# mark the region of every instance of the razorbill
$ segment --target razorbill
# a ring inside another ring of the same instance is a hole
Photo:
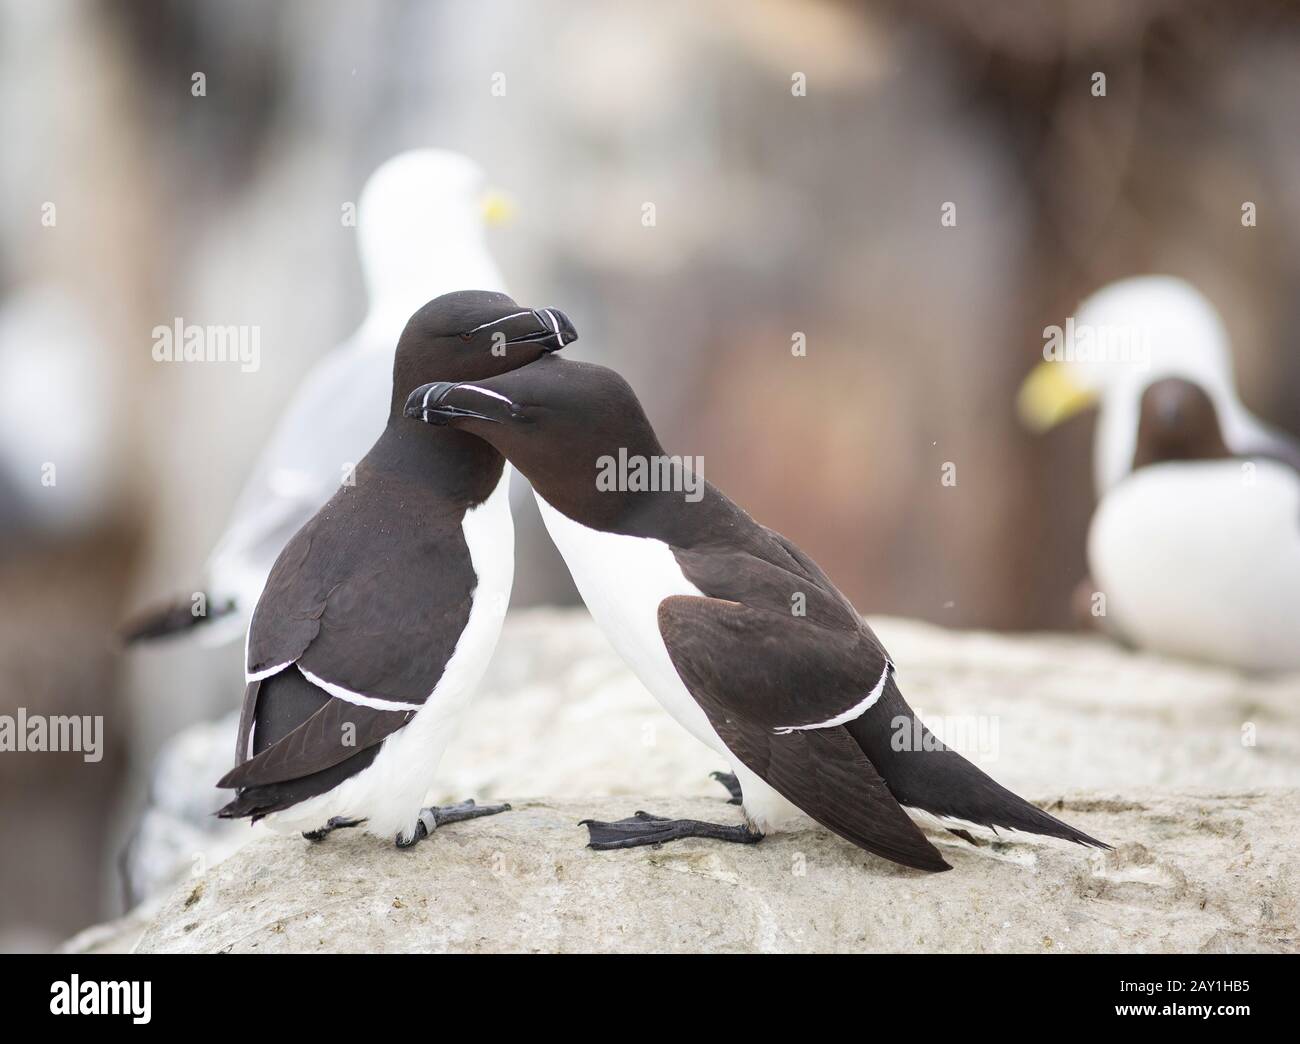
[[[678,458],[667,457],[631,388],[615,372],[599,366],[547,359],[519,371],[471,383],[442,382],[417,388],[407,401],[407,415],[483,437],[531,481],[549,532],[565,558],[584,601],[616,649],[675,720],[730,763],[739,784],[746,823],[739,826],[668,820],[642,813],[618,822],[587,822],[593,848],[622,848],[693,836],[748,843],[784,826],[800,811],[863,848],[908,866],[936,872],[949,867],[904,808],[985,826],[1029,831],[1101,847],[1098,842],[1012,794],[937,740],[916,719],[895,684],[893,663],[878,639],[814,561],[787,539],[757,523],[712,485],[692,477]],[[626,481],[609,481],[614,461],[627,462]]]
[[[523,367],[577,339],[572,325],[558,309],[525,309],[500,292],[457,292],[432,300],[411,317],[397,345],[386,427],[356,468],[355,483],[343,486],[291,539],[275,562],[251,621],[246,644],[246,688],[236,747],[236,766],[216,785],[238,791],[219,816],[265,818],[272,827],[318,840],[333,829],[363,823],[369,832],[409,846],[443,822],[502,811],[506,806],[421,809],[446,744],[495,647],[513,579],[513,531],[507,493],[509,468],[493,447],[465,433],[420,424],[402,416],[410,391],[433,377],[471,380]],[[328,428],[334,412],[326,408],[315,420]]]
[[[313,368],[289,402],[237,500],[228,525],[209,556],[203,584],[207,613],[195,616],[190,597],[145,611],[123,628],[124,640],[151,639],[189,631],[201,624],[204,640],[216,644],[241,636],[273,563],[284,545],[339,487],[348,464],[355,464],[380,435],[391,390],[394,346],[412,312],[431,297],[465,287],[504,292],[503,280],[486,248],[484,228],[503,212],[500,195],[486,190],[481,169],[466,156],[433,148],[401,152],[378,167],[364,186],[357,206],[357,232],[361,265],[371,309],[357,331]]]
[[[1170,277],[1148,276],[1113,283],[1084,301],[1073,322],[1075,339],[1088,338],[1089,350],[1066,343],[1061,357],[1040,363],[1021,389],[1021,415],[1030,426],[1043,431],[1095,402],[1100,407],[1093,461],[1099,501],[1090,524],[1087,547],[1090,576],[1080,586],[1079,603],[1097,607],[1093,614],[1104,630],[1141,648],[1253,670],[1300,669],[1300,443],[1253,417],[1237,399],[1228,336],[1215,308],[1189,284]]]

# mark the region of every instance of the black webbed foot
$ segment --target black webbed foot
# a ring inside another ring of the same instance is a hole
[[[730,795],[729,804],[738,805],[743,804],[742,790],[736,775],[731,773],[713,772],[710,777],[717,781],[727,789]]]
[[[596,850],[622,849],[647,845],[659,845],[669,841],[694,837],[749,844],[762,840],[763,835],[745,825],[723,825],[694,820],[674,820],[638,811],[631,817],[611,822],[584,820],[578,824],[587,826],[589,833],[589,847]]]
[[[324,826],[315,830],[302,832],[302,836],[307,840],[313,842],[323,841],[333,830],[355,827],[365,822],[365,819],[350,819],[342,817],[331,817]]]
[[[398,848],[408,848],[426,838],[437,828],[446,824],[496,814],[510,810],[511,806],[507,803],[494,805],[478,806],[473,799],[447,806],[431,806],[421,810],[413,835],[408,841],[399,834],[395,842]]]

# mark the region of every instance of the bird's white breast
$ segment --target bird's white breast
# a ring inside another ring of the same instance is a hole
[[[540,495],[536,498],[549,534],[566,561],[575,583],[592,615],[612,645],[666,710],[694,736],[723,754],[726,750],[701,708],[689,694],[672,663],[658,627],[658,607],[665,598],[675,595],[701,596],[700,592],[683,574],[668,545],[659,540],[603,532],[579,524],[551,506]]]
[[[1138,645],[1157,651],[1215,661],[1249,669],[1300,668],[1300,478],[1291,469],[1271,461],[1225,461],[1173,462],[1143,467],[1110,490],[1101,501],[1091,523],[1088,550],[1092,581],[1106,597],[1106,617]]]

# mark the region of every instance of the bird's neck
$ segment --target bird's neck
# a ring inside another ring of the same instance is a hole
[[[604,532],[655,539],[684,546],[733,529],[744,515],[728,500],[704,482],[703,475],[689,475],[688,481],[668,483],[672,488],[647,489],[633,482],[625,484],[628,488],[608,488],[609,481],[583,469],[570,467],[567,473],[553,472],[542,475],[524,470],[537,495],[566,517],[589,528]]]
[[[505,459],[489,444],[471,435],[443,426],[435,426],[398,415],[391,416],[385,430],[367,457],[367,463],[399,474],[412,482],[444,495],[477,502],[489,495],[499,482]]]

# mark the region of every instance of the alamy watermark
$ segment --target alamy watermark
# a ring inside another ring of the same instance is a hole
[[[1047,362],[1116,363],[1134,366],[1142,370],[1150,369],[1151,357],[1150,330],[1143,326],[1107,324],[1100,325],[1078,324],[1072,315],[1066,319],[1065,326],[1049,325],[1043,329],[1044,344],[1043,357]]]
[[[187,323],[177,316],[171,325],[156,325],[151,332],[153,342],[151,354],[155,362],[201,362],[238,363],[242,372],[247,373],[260,370],[260,327],[256,325],[202,325]]]
[[[954,715],[923,718],[917,710],[913,715],[897,715],[891,719],[891,748],[895,751],[933,751],[942,746],[951,748],[971,760],[983,763],[997,761],[999,753],[999,717],[984,715]]]
[[[702,456],[650,455],[630,454],[620,446],[617,456],[603,455],[597,459],[596,488],[602,492],[681,492],[686,502],[696,503],[703,499],[704,487],[704,462]]]
[[[0,715],[0,753],[13,752],[81,752],[86,763],[98,763],[103,757],[103,715],[71,715],[65,716],[29,715],[25,707],[19,707],[15,715]]]
[[[78,974],[72,974],[69,980],[57,980],[51,984],[50,1013],[56,1015],[112,1015],[131,1016],[133,1024],[142,1025],[151,1022],[151,981],[108,981],[82,980]]]

